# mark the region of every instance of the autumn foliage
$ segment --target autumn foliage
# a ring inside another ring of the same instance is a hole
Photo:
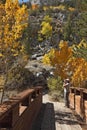
[[[83,87],[83,85],[83,83],[87,81],[87,45],[86,41],[82,40],[79,44],[74,46],[73,49],[73,56],[74,56],[71,62],[72,66],[71,67],[73,70],[72,83],[73,81],[74,86],[79,86]],[[87,87],[87,86],[84,86],[85,87]]]
[[[60,76],[61,76],[62,79],[69,78],[71,79],[72,83],[75,87],[83,87],[82,84],[83,86],[83,82],[87,80],[87,60],[83,57],[82,52],[81,54],[82,50],[81,50],[81,53],[79,49],[79,52],[77,49],[77,53],[79,53],[79,55],[75,55],[76,53],[75,48],[76,48],[80,49],[81,47],[81,45],[85,47],[84,48],[86,51],[87,49],[86,43],[82,43],[82,42],[77,45],[69,46],[68,43],[69,42],[64,41],[60,42],[59,47],[59,49],[56,49],[52,52],[54,53],[50,53],[53,51],[51,50],[47,55],[46,53],[43,59],[43,61],[45,64],[49,63],[53,66],[55,67],[55,75]],[[83,51],[84,52],[84,49]]]
[[[42,30],[38,31],[38,40],[41,41],[50,37],[51,37],[52,33],[52,28],[51,24],[52,18],[51,19],[49,15],[46,15],[46,17],[45,15],[41,24],[41,29]]]
[[[4,93],[4,92],[8,79],[8,73],[10,69],[11,69],[14,64],[19,64],[19,58],[20,60],[24,52],[24,47],[21,41],[22,36],[23,32],[23,31],[27,26],[28,16],[28,12],[26,6],[23,5],[21,8],[18,2],[18,0],[6,0],[6,3],[4,4],[0,3],[0,70],[1,74],[4,78],[3,91],[1,101],[2,104]]]
[[[23,32],[24,28],[27,27],[28,13],[26,6],[23,5],[21,8],[19,5],[18,0],[13,0],[15,1],[10,0],[6,0],[6,3],[4,4],[0,4],[0,56],[4,62],[4,63],[13,60],[13,58],[12,60],[13,56],[15,61],[15,57],[16,57],[23,52],[24,47],[20,41],[22,41],[19,39],[21,39]]]

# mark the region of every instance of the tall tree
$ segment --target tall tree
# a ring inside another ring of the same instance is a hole
[[[46,54],[43,60],[44,63],[49,64],[50,64],[55,67],[55,75],[58,75],[62,77],[62,79],[67,78],[69,75],[70,74],[66,72],[68,72],[68,64],[67,63],[70,58],[72,55],[72,51],[70,47],[68,47],[68,42],[61,41],[59,45],[59,50],[54,49],[56,50],[51,50],[48,54],[47,56]]]
[[[20,43],[20,39],[22,36],[23,31],[25,27],[27,27],[28,12],[26,6],[23,5],[21,8],[19,5],[18,0],[13,0],[15,1],[10,0],[6,0],[6,1],[5,5],[1,4],[0,5],[0,64],[3,66],[0,66],[2,68],[0,68],[5,76],[5,83],[4,85],[5,87],[8,79],[8,72],[9,68],[13,65],[19,55],[22,54],[24,46],[23,48],[23,46],[21,42]],[[2,70],[2,69],[4,65],[4,69]]]

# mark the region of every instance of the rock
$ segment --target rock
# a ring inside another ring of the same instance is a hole
[[[25,68],[26,68],[34,74],[34,81],[33,79],[32,84],[35,88],[35,86],[41,86],[45,89],[47,89],[48,88],[47,83],[47,79],[50,75],[50,70],[51,72],[54,68],[48,65],[44,65],[43,62],[42,64],[40,60],[29,60],[29,61]]]
[[[43,56],[40,56],[35,59],[39,60],[37,61],[42,60]]]
[[[48,87],[47,82],[47,80],[44,74],[42,73],[44,72],[38,72],[36,75],[35,79],[33,83],[34,88],[36,86],[41,86],[45,89],[49,88]]]

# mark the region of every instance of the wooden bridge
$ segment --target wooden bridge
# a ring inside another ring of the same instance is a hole
[[[32,88],[24,91],[17,95],[9,99],[10,100],[5,102],[1,105],[0,106],[0,130],[82,130],[82,128],[79,123],[74,114],[72,113],[75,111],[81,118],[83,118],[85,125],[87,122],[87,105],[86,92],[81,89],[79,89],[71,88],[70,95],[70,103],[71,109],[64,107],[64,103],[62,102],[52,102],[49,98],[48,94],[44,93],[42,93],[42,87],[35,87],[37,88]],[[86,124],[84,129],[85,130],[87,130]],[[83,110],[83,106],[85,106],[84,108]],[[75,110],[73,111],[72,110],[72,109]]]

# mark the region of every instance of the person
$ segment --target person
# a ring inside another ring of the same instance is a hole
[[[69,79],[65,79],[63,84],[64,90],[64,94],[65,106],[69,108],[69,94],[70,84],[70,80]]]

